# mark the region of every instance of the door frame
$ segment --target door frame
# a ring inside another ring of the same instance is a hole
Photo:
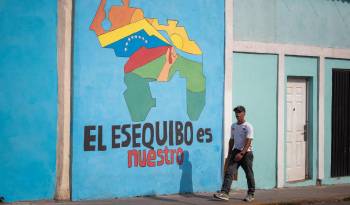
[[[306,135],[304,138],[306,143],[305,148],[305,178],[301,180],[297,180],[289,181],[287,179],[287,167],[285,166],[284,171],[286,176],[285,181],[287,183],[296,183],[305,181],[311,179],[311,172],[309,164],[310,162],[310,154],[309,154],[310,146],[312,146],[312,140],[309,139],[313,136],[311,136],[310,127],[313,125],[310,125],[310,109],[313,105],[310,105],[310,92],[310,87],[311,89],[310,82],[311,81],[310,77],[304,76],[287,76],[286,86],[286,90],[288,86],[288,82],[290,82],[290,80],[305,80],[306,84],[305,97],[305,106],[306,114],[305,118],[306,128]],[[286,111],[285,126],[287,132],[287,126],[288,116]],[[287,154],[285,151],[285,161],[285,165],[287,164]],[[285,92],[285,102],[287,105],[287,92]],[[284,146],[286,147],[287,140],[285,139]],[[284,107],[287,109],[287,106]],[[287,138],[286,134],[285,138]]]

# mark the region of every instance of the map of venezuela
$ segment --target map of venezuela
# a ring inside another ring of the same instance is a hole
[[[185,28],[177,25],[179,23],[175,20],[168,20],[168,25],[163,25],[159,24],[158,19],[145,18],[142,10],[138,8],[133,8],[129,6],[129,0],[123,0],[121,5],[115,6],[111,6],[107,16],[105,10],[106,0],[101,0],[93,20],[89,29],[94,31],[100,43],[103,48],[112,48],[117,57],[124,57],[128,59],[124,66],[124,81],[127,87],[124,93],[124,97],[132,120],[137,122],[145,120],[152,107],[156,107],[156,99],[152,98],[151,90],[149,83],[154,81],[165,82],[171,80],[175,73],[186,80],[186,92],[187,114],[191,120],[198,120],[199,117],[205,105],[205,77],[203,73],[203,66],[202,61],[198,62],[182,55],[179,53],[184,53],[195,56],[202,56],[202,51],[195,41],[190,40]],[[103,28],[102,23],[107,18],[111,25],[107,31]]]

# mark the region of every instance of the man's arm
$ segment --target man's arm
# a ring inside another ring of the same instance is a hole
[[[243,155],[247,152],[251,144],[252,140],[251,138],[246,138],[245,144],[244,148],[241,152]]]
[[[244,156],[249,148],[251,144],[252,138],[246,138],[245,145],[242,151],[235,156],[235,161],[240,161]]]

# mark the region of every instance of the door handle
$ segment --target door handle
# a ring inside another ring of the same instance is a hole
[[[308,125],[308,124],[307,122],[304,126],[304,140],[306,143],[307,139]]]

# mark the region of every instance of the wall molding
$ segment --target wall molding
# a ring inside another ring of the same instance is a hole
[[[287,55],[308,56],[317,57],[323,56],[325,58],[333,58],[346,59],[350,59],[350,49],[328,48],[319,47],[313,46],[301,45],[289,44],[267,43],[260,42],[244,41],[234,41],[232,47],[233,47],[232,51],[235,52],[263,53],[274,54],[278,54],[283,53]]]
[[[70,179],[71,181],[70,173],[71,165],[70,161],[71,151],[70,147],[71,119],[71,72],[72,40],[72,8],[73,0],[58,0],[58,18],[57,41],[57,51],[58,81],[58,118],[57,127],[58,131],[57,140],[56,173],[56,189],[54,198],[57,200],[70,200],[71,196]]]

